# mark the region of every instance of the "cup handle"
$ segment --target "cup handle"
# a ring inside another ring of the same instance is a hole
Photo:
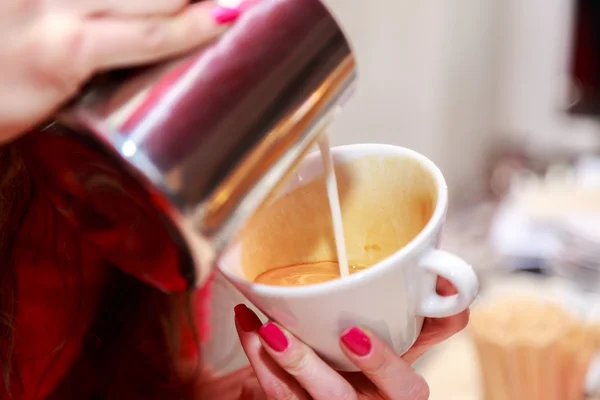
[[[600,352],[597,352],[594,357],[590,363],[585,379],[584,390],[584,396],[592,398],[600,398]]]
[[[457,294],[445,297],[438,295],[435,290],[424,299],[420,305],[417,314],[425,317],[438,318],[443,318],[458,314],[468,308],[475,299],[479,290],[479,284],[477,276],[470,265],[460,258],[448,252],[441,250],[432,250],[420,260],[419,267],[424,269],[446,279],[454,285],[457,290]]]

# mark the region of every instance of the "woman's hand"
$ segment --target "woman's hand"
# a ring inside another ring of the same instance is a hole
[[[239,14],[238,10],[224,9],[205,1],[190,6],[186,0],[0,0],[0,35],[3,39],[0,45],[0,143],[10,139],[48,118],[62,103],[75,94],[82,84],[95,73],[102,70],[153,62],[165,57],[177,55],[214,39]]]
[[[362,372],[358,373],[339,373],[332,369],[308,347],[275,323],[269,322],[263,325],[255,313],[243,305],[238,305],[236,309],[236,327],[244,350],[256,375],[256,379],[248,377],[240,399],[266,398],[271,400],[290,399],[313,399],[318,400],[353,399],[423,400],[429,398],[429,389],[425,380],[412,369],[411,364],[434,345],[448,338],[465,327],[469,317],[468,310],[453,317],[442,319],[427,319],[416,344],[400,358],[383,342],[371,334],[356,327],[345,332],[340,339],[340,345],[345,354]],[[442,295],[451,295],[455,290],[447,281],[440,279],[438,283],[438,292]],[[263,393],[257,394],[258,382]]]

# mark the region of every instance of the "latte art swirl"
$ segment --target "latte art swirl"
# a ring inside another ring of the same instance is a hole
[[[288,266],[275,268],[267,271],[259,275],[255,280],[256,283],[278,286],[302,286],[316,284],[341,278],[340,277],[339,263],[330,261]],[[350,275],[367,268],[367,266],[355,265],[350,265],[349,269]]]

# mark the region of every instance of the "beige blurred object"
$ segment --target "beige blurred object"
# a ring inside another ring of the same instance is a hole
[[[600,212],[600,188],[595,187],[591,188],[583,188],[575,184],[561,184],[548,187],[533,187],[522,190],[518,199],[522,205],[533,218],[540,220],[560,221],[569,216],[575,214],[596,214]]]
[[[585,379],[590,364],[600,342],[600,328],[577,318],[559,305],[533,297],[511,297],[476,307],[473,311],[469,330],[476,346],[481,370],[484,398],[490,400],[577,400],[583,398]]]

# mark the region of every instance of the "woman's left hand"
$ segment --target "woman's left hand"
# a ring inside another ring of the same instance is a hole
[[[313,399],[317,400],[356,399],[424,400],[429,398],[429,387],[423,378],[415,372],[411,365],[432,346],[450,337],[464,328],[468,322],[469,314],[468,310],[453,317],[441,319],[426,319],[421,333],[415,345],[403,356],[399,357],[382,341],[370,333],[355,327],[345,332],[340,339],[341,348],[347,356],[361,371],[360,373],[340,373],[334,370],[318,357],[314,351],[277,324],[268,321],[264,326],[255,313],[242,304],[236,307],[236,327],[244,350],[256,375],[256,379],[247,380],[248,385],[242,394],[241,399],[257,398],[253,392],[257,389],[256,380],[267,398],[273,400],[292,399]],[[438,283],[438,292],[442,295],[451,295],[454,289],[447,281],[440,279]]]

